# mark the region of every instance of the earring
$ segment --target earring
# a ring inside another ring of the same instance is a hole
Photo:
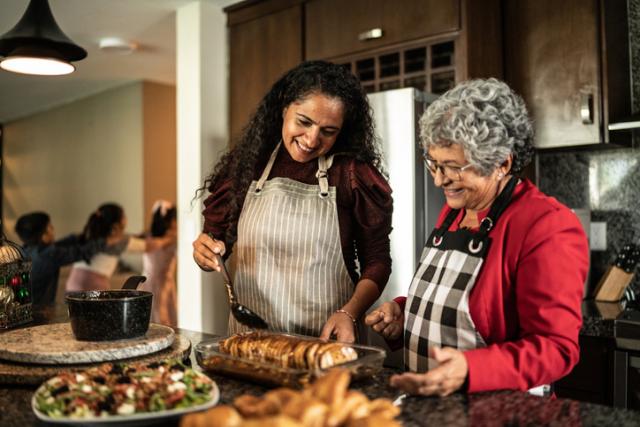
[[[499,172],[497,176],[497,180],[499,180],[503,179],[505,175],[503,174],[505,173]]]

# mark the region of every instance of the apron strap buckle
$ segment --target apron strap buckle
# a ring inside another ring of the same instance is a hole
[[[489,217],[488,216],[484,218],[483,218],[480,224],[481,228],[486,232],[490,231],[493,228],[494,224],[493,220]]]
[[[469,242],[468,247],[469,251],[474,254],[476,254],[480,252],[482,250],[483,246],[483,241],[481,240],[479,240],[477,245],[474,244],[474,239],[471,239]]]

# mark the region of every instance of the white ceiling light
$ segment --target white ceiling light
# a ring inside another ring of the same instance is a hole
[[[105,37],[100,40],[99,45],[100,50],[104,52],[110,53],[123,54],[121,55],[129,54],[135,51],[138,47],[137,43],[133,42],[117,37]]]

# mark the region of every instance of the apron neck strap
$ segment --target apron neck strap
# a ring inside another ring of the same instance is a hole
[[[481,221],[480,226],[479,234],[486,235],[493,227],[504,210],[508,205],[510,203],[513,192],[518,182],[518,177],[512,176],[493,203],[486,217]],[[439,228],[435,232],[435,237],[442,237],[457,217],[460,211],[459,209],[451,210]]]
[[[322,156],[318,157],[318,170],[316,173],[320,188],[320,196],[325,197],[329,195],[328,172],[329,168],[333,165],[334,155],[328,157]],[[256,185],[255,193],[259,193],[262,189],[270,173],[278,153],[279,149],[282,144],[280,140],[271,154],[269,160]]]
[[[327,197],[329,193],[328,174],[328,169],[332,166],[334,155],[332,155],[327,158],[324,156],[320,156],[318,159],[318,171],[316,172],[316,176],[318,180],[320,188],[320,197]]]
[[[263,186],[269,175],[278,153],[280,147],[283,141],[280,141],[276,146],[272,153],[266,166],[262,173],[262,174],[257,183],[255,191],[258,193],[262,190]]]
[[[509,180],[492,205],[487,216],[481,221],[479,234],[486,235],[493,228],[499,217],[510,203],[513,192],[518,182],[518,177],[512,176]]]

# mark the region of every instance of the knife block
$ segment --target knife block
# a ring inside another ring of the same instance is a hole
[[[595,293],[595,301],[616,302],[622,298],[627,287],[633,279],[634,273],[629,273],[614,265],[612,265],[607,270],[598,284]]]

